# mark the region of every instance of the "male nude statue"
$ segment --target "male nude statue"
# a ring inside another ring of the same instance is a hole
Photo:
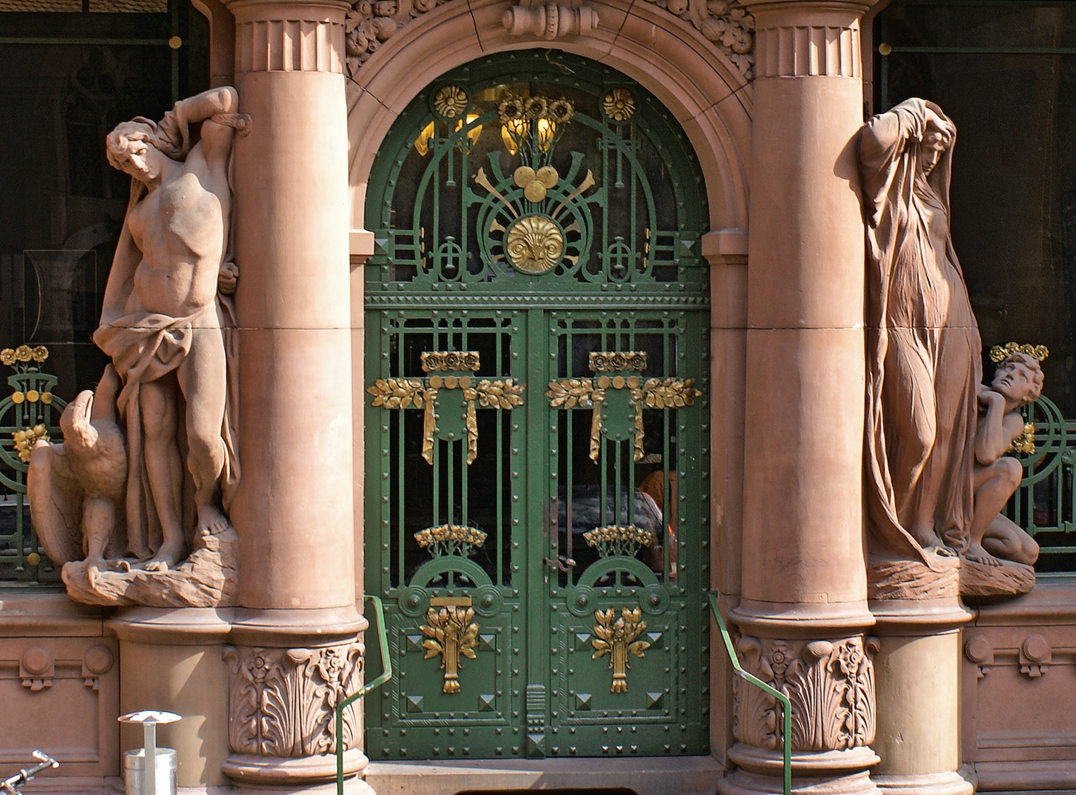
[[[1043,384],[1043,374],[1038,360],[1022,352],[1014,352],[999,363],[990,387],[982,386],[979,393],[980,411],[975,442],[976,464],[974,470],[974,514],[970,529],[970,546],[963,555],[969,560],[991,566],[1001,566],[998,557],[1030,565],[1038,558],[1039,546],[1025,531],[1000,513],[1019,485],[1023,476],[1023,468],[1018,460],[1004,455],[1012,443],[1024,430],[1024,419],[1018,410],[1039,398]]]
[[[140,559],[147,570],[165,570],[182,560],[189,551],[183,513],[183,463],[180,448],[186,447],[186,465],[194,485],[195,534],[218,534],[229,526],[221,502],[221,488],[236,478],[233,436],[227,422],[229,366],[222,326],[227,314],[219,294],[228,295],[235,291],[238,269],[227,260],[232,198],[227,174],[235,132],[245,132],[245,117],[237,116],[238,98],[235,89],[225,86],[180,102],[159,124],[140,118],[120,124],[106,139],[109,163],[132,176],[132,195],[105,296],[101,324],[93,339],[110,356],[122,386],[115,403],[126,428],[129,453],[127,508],[128,554]],[[192,126],[201,122],[200,139],[192,145]]]

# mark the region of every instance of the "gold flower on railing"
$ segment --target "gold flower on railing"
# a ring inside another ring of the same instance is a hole
[[[527,117],[532,120],[543,119],[547,117],[549,106],[547,100],[542,97],[531,97],[526,100],[524,104],[524,110]]]
[[[33,448],[38,440],[49,440],[46,426],[43,424],[39,424],[30,429],[21,429],[12,433],[15,449],[17,450],[19,459],[24,463],[29,463]]]
[[[421,364],[424,372],[449,371],[478,371],[480,364],[479,354],[475,352],[434,351],[421,353]]]
[[[34,365],[40,365],[48,358],[49,352],[45,346],[37,346],[32,348],[28,345],[24,344],[14,348],[6,348],[0,351],[0,363],[13,367],[20,373],[29,372],[35,372],[39,369]]]
[[[463,113],[468,103],[467,95],[463,89],[454,85],[446,85],[437,90],[433,98],[433,106],[435,111],[446,118],[453,119]]]
[[[618,371],[632,371],[643,372],[647,366],[647,352],[633,351],[625,352],[593,352],[589,354],[588,364],[591,371],[595,372]]]
[[[626,672],[630,665],[628,658],[629,653],[643,659],[645,650],[651,646],[649,642],[636,640],[647,628],[647,623],[641,620],[641,611],[639,607],[634,610],[622,609],[620,618],[616,618],[616,610],[612,608],[605,611],[597,610],[594,615],[597,623],[593,628],[597,638],[591,641],[595,651],[591,658],[596,660],[607,654],[611,656],[609,667],[614,671],[610,693],[628,693]]]
[[[607,93],[603,100],[603,109],[608,117],[617,122],[622,122],[628,120],[634,115],[636,108],[636,101],[631,92],[623,88],[616,88]]]
[[[440,526],[427,528],[413,535],[420,547],[426,549],[435,557],[455,554],[466,557],[482,546],[487,537],[486,533],[473,527],[458,525],[445,524]]]
[[[634,556],[639,547],[649,547],[653,540],[653,536],[651,532],[632,525],[623,526],[617,525],[609,525],[604,527],[596,528],[582,534],[589,547],[597,548],[601,557],[616,555]]]

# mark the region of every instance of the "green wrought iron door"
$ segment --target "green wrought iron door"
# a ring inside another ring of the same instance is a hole
[[[708,557],[708,276],[698,247],[707,216],[699,168],[681,131],[649,93],[614,71],[565,54],[504,55],[471,64],[439,79],[400,116],[375,164],[367,205],[378,248],[366,266],[367,339],[366,490],[366,588],[384,598],[395,679],[366,700],[367,752],[374,759],[410,759],[692,754],[706,751],[708,643],[702,597]]]

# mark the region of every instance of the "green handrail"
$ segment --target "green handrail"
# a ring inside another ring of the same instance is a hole
[[[789,698],[782,693],[743,669],[739,662],[730,637],[718,607],[717,598],[719,594],[715,592],[708,592],[711,608],[720,630],[731,662],[737,675],[777,699],[782,704],[783,720],[783,733],[782,737],[783,757],[783,772],[784,776],[783,791],[784,795],[791,795],[791,706]]]
[[[391,661],[389,655],[387,633],[384,615],[383,605],[379,597],[374,595],[366,595],[365,600],[371,600],[374,604],[378,621],[378,637],[383,667],[383,672],[374,680],[366,684],[355,693],[337,705],[335,719],[336,733],[337,795],[344,795],[344,753],[343,730],[343,710],[367,693],[390,679],[392,675]]]

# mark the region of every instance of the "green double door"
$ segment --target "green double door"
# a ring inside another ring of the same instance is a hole
[[[367,753],[373,760],[698,754],[707,751],[708,657],[704,588],[708,578],[709,270],[699,251],[707,214],[698,166],[679,127],[645,90],[608,68],[563,54],[504,55],[471,64],[439,79],[399,117],[371,173],[367,220],[378,247],[366,266],[365,590],[384,598],[393,679],[365,698]],[[379,652],[367,637],[368,671],[380,670]]]

